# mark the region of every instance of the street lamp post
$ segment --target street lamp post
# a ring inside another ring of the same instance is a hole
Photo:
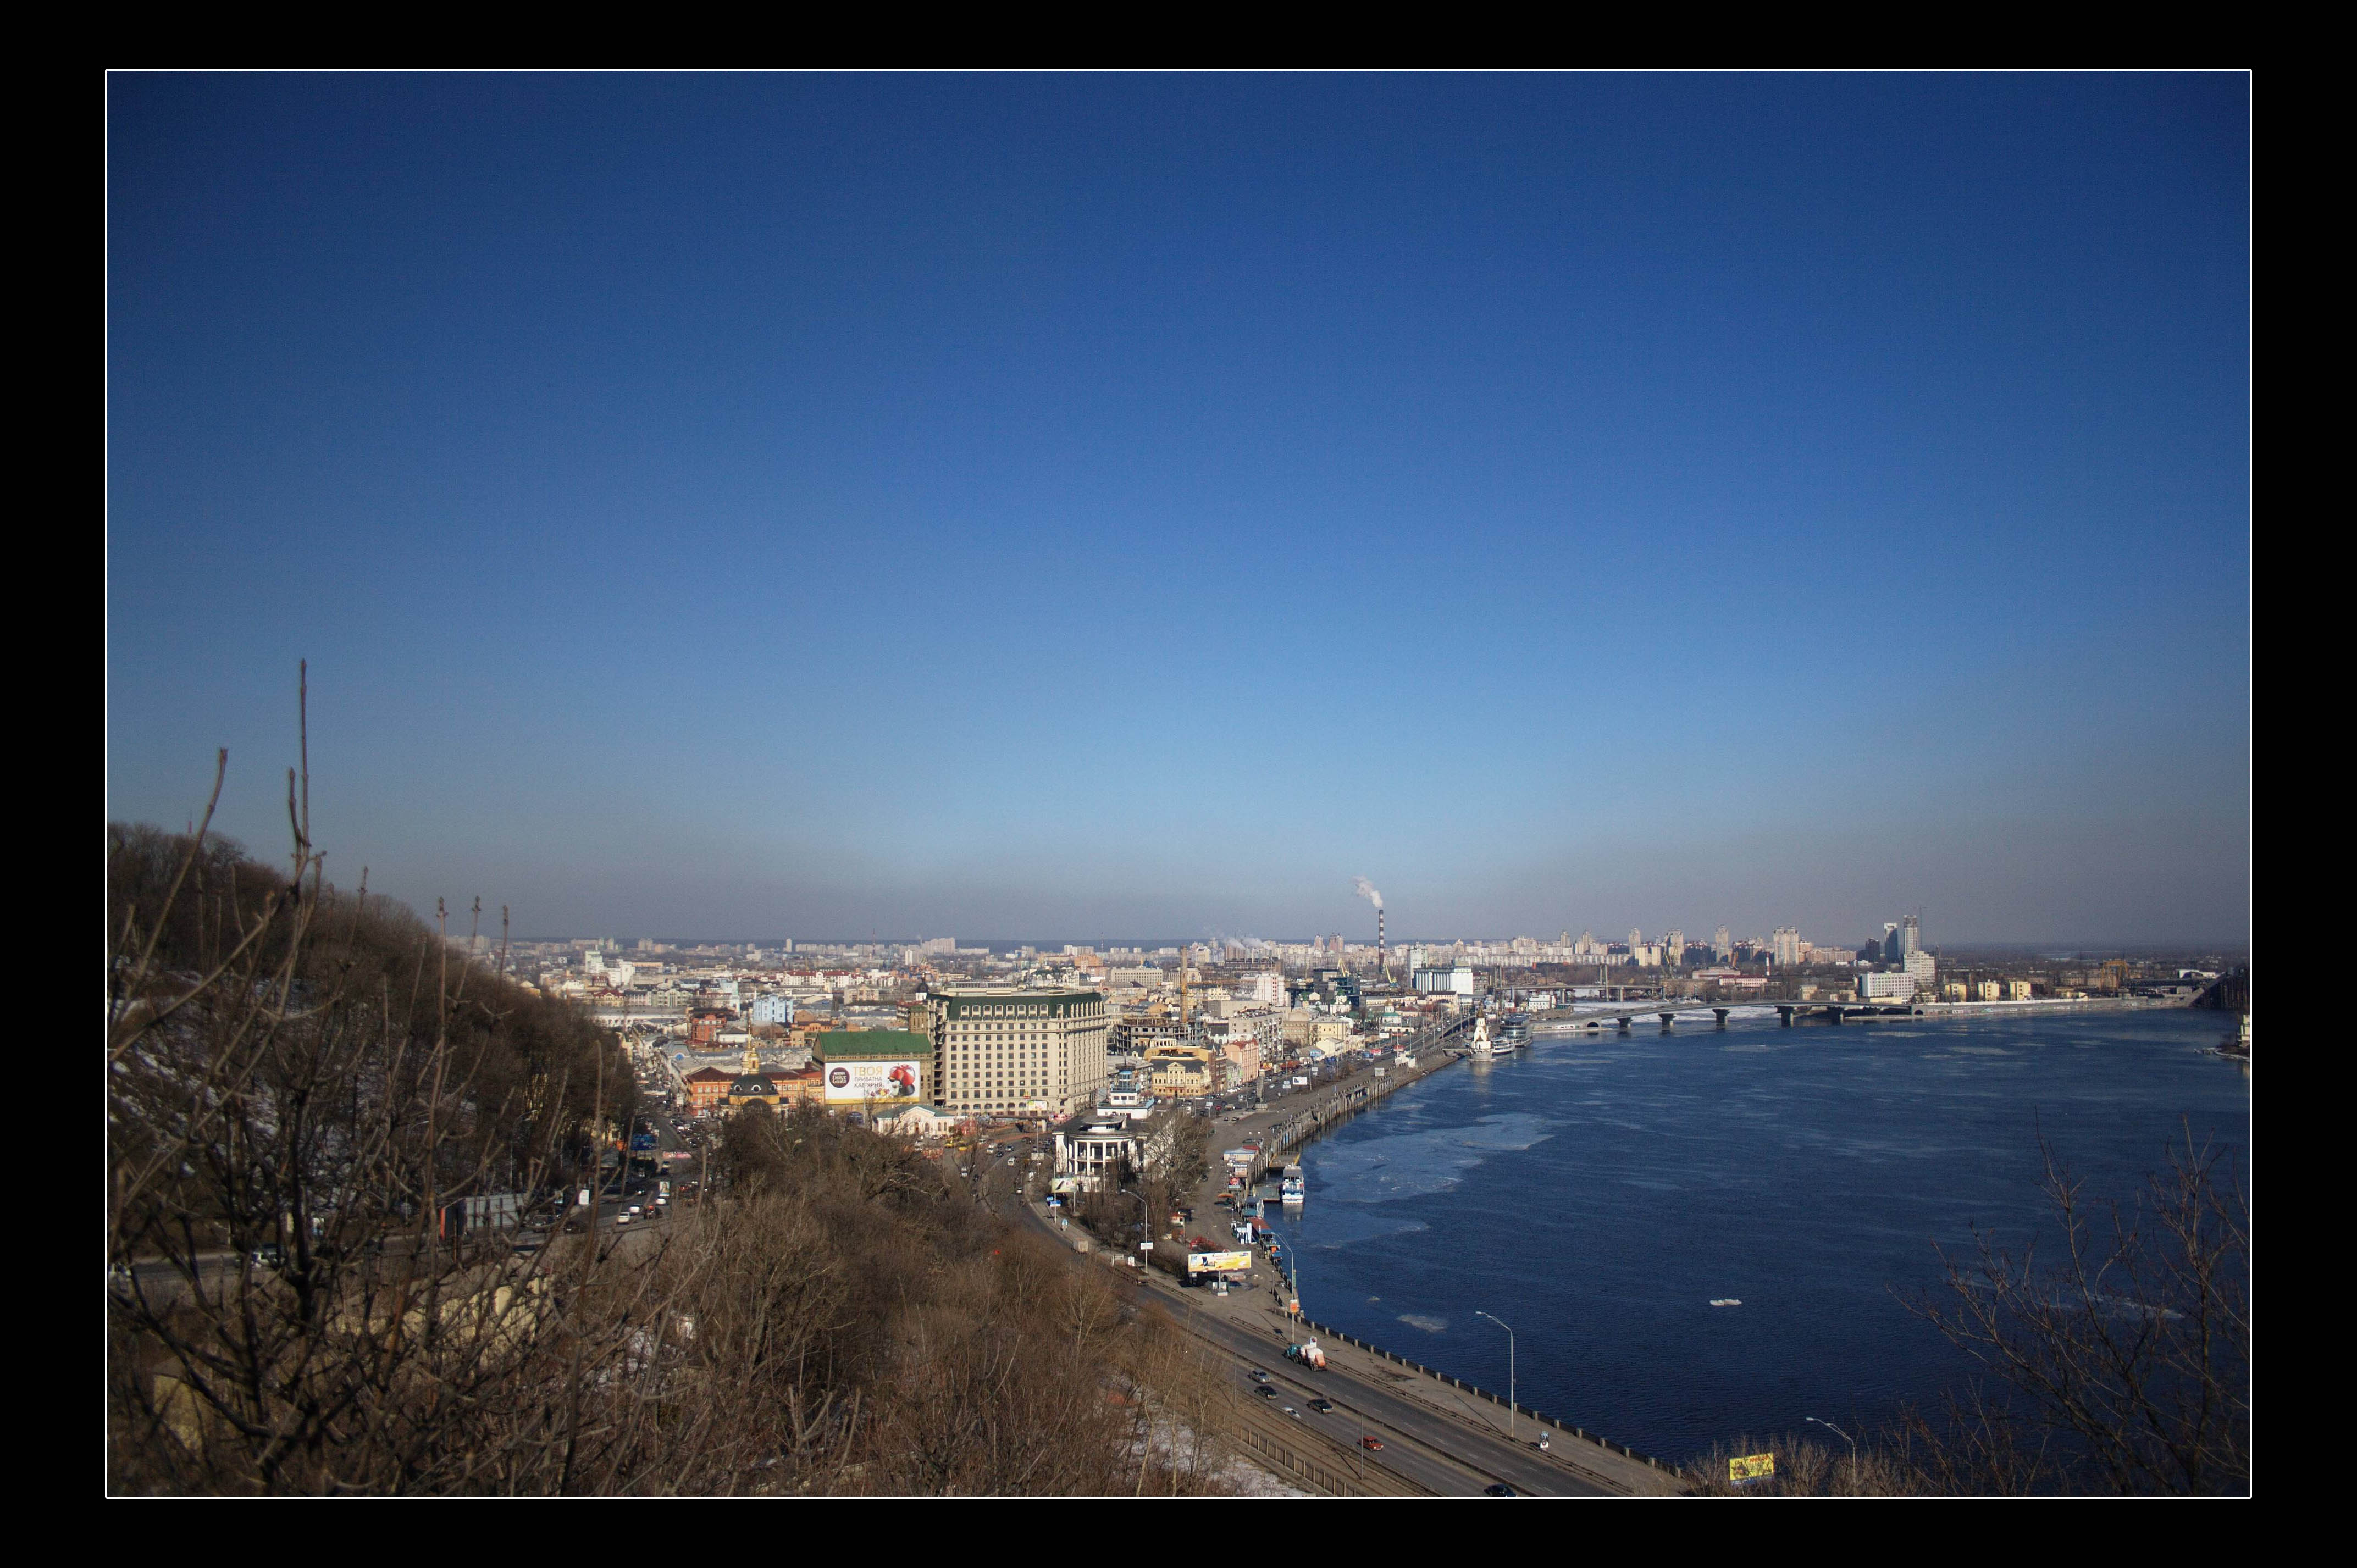
[[[1476,1315],[1487,1318],[1509,1333],[1510,1367],[1509,1432],[1510,1442],[1513,1440],[1514,1431],[1515,1390],[1514,1332],[1510,1326],[1491,1314],[1477,1309]]]
[[[1141,1207],[1140,1230],[1150,1248],[1153,1239],[1153,1229],[1150,1206],[1144,1196],[1132,1189],[1116,1188],[1121,1195],[1130,1197],[1138,1201]]]
[[[1811,1423],[1824,1426],[1845,1439],[1849,1444],[1854,1468],[1856,1458],[1856,1439],[1834,1423],[1815,1417],[1804,1417],[1804,1422]]]

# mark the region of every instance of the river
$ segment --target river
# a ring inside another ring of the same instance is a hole
[[[1305,1149],[1308,1202],[1297,1218],[1265,1211],[1298,1253],[1308,1316],[1488,1389],[1507,1390],[1509,1337],[1477,1311],[1513,1325],[1514,1381],[1523,1403],[1666,1460],[1684,1460],[1739,1436],[1799,1432],[1811,1415],[1859,1433],[1964,1382],[1971,1366],[1892,1294],[1942,1288],[1936,1245],[1969,1253],[1975,1224],[2016,1243],[2046,1230],[2040,1133],[2094,1194],[2132,1197],[2184,1126],[2228,1151],[2224,1170],[2244,1173],[2249,1083],[2238,1066],[2209,1053],[2233,1020],[2219,1013],[2174,1010],[1778,1026],[1772,1016],[1629,1034],[1536,1032],[1530,1050],[1491,1065],[1458,1064],[1401,1091]]]

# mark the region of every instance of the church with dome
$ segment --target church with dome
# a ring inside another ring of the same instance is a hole
[[[733,1110],[757,1101],[775,1110],[780,1102],[781,1091],[773,1079],[761,1069],[758,1049],[748,1047],[744,1055],[743,1071],[730,1082],[725,1096],[726,1103]]]

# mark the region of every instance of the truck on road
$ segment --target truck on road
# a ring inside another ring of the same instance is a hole
[[[1286,1352],[1288,1359],[1312,1369],[1324,1369],[1328,1364],[1325,1356],[1314,1338],[1297,1344],[1289,1344]]]

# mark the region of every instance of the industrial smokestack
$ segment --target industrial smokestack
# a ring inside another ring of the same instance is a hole
[[[1375,908],[1378,917],[1378,935],[1379,966],[1383,974],[1387,978],[1387,947],[1385,939],[1383,901],[1380,893],[1365,876],[1353,877],[1354,894],[1369,900]]]

